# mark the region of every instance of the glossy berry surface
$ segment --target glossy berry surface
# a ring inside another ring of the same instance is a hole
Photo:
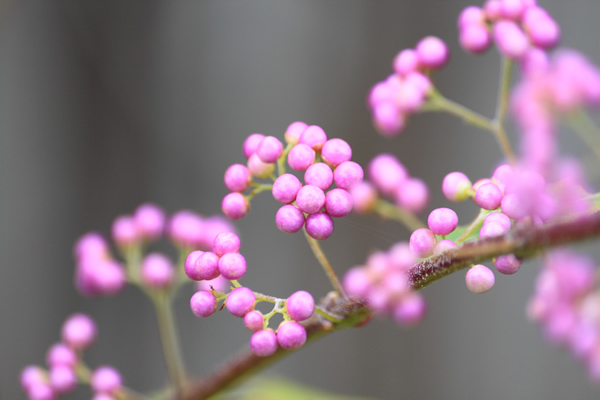
[[[101,366],[96,369],[92,374],[90,380],[90,385],[93,391],[99,393],[113,394],[120,390],[122,386],[122,379],[120,374],[115,368],[108,366]]]
[[[261,330],[264,324],[264,320],[263,315],[258,311],[254,310],[247,313],[244,317],[244,326],[251,331],[255,332]]]
[[[241,278],[246,274],[247,267],[245,259],[241,254],[237,253],[226,253],[219,259],[218,264],[218,269],[221,275],[225,278],[231,280],[236,280]]]
[[[278,348],[278,344],[276,334],[272,330],[268,329],[264,329],[256,332],[251,336],[250,343],[250,348],[254,354],[260,357],[265,357],[273,355]]]
[[[222,232],[217,235],[214,239],[212,246],[213,250],[216,255],[220,257],[227,253],[236,253],[240,251],[241,243],[240,239],[235,233],[229,232]]]
[[[285,321],[280,324],[277,330],[277,341],[281,347],[287,350],[291,350],[299,348],[305,344],[307,338],[307,334],[306,330],[303,326],[296,322],[292,321]]]
[[[305,291],[297,291],[288,298],[285,306],[288,313],[290,317],[296,321],[301,321],[305,320],[309,318],[313,315],[315,309],[315,305],[314,300],[311,294]]]
[[[438,208],[431,212],[428,218],[428,224],[429,228],[433,233],[437,235],[444,236],[449,234],[455,230],[458,224],[458,218],[456,212],[448,208]]]
[[[78,313],[80,314],[74,314],[69,317],[62,326],[61,335],[63,342],[70,346],[72,348],[78,350],[83,350],[90,346],[95,340],[97,333],[97,328],[95,323],[92,318],[85,314]]]
[[[495,282],[495,278],[493,273],[490,269],[483,265],[479,264],[472,267],[467,271],[465,278],[468,289],[472,292],[478,294],[484,293],[488,291],[493,287]]]
[[[256,300],[254,293],[249,288],[245,287],[238,287],[230,292],[227,298],[226,302],[226,306],[229,312],[233,315],[237,317],[243,318],[247,313],[253,309],[255,304]]]
[[[209,316],[213,314],[216,310],[217,306],[217,302],[215,296],[211,292],[207,291],[198,291],[191,297],[190,302],[190,307],[194,315],[198,317],[204,318]]]
[[[282,231],[288,233],[293,233],[297,232],[304,226],[305,220],[305,216],[298,208],[293,205],[283,205],[278,211],[275,218],[276,226]]]
[[[328,238],[332,233],[334,228],[334,224],[332,218],[328,214],[321,212],[315,214],[309,215],[306,219],[305,225],[308,235],[317,240],[323,240]]]
[[[291,174],[283,174],[276,179],[273,185],[272,192],[274,199],[284,204],[289,204],[295,201],[298,192],[302,186],[301,181],[295,176]]]

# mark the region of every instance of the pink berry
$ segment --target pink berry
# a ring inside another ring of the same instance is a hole
[[[172,216],[168,223],[168,227],[167,231],[170,238],[176,245],[183,247],[196,247],[202,235],[202,231],[204,230],[204,223],[201,217],[192,211],[183,210],[176,213]]]
[[[211,280],[205,280],[197,282],[195,285],[196,290],[201,291],[208,291],[210,292],[214,290],[221,292],[224,292],[229,285],[229,281],[221,276],[220,275],[216,278]]]
[[[504,20],[497,22],[494,26],[494,38],[501,53],[507,57],[513,59],[519,59],[529,50],[530,46],[528,38],[519,26],[515,22]]]
[[[256,153],[257,148],[260,143],[264,137],[264,135],[259,133],[256,133],[249,135],[244,142],[243,147],[243,151],[244,155],[248,160],[252,154]]]
[[[463,26],[459,32],[459,40],[461,45],[465,50],[474,54],[479,54],[485,52],[490,46],[492,42],[491,34],[485,26],[479,23],[471,23]]]
[[[319,212],[308,216],[305,223],[306,231],[309,236],[317,240],[323,240],[327,238],[332,234],[334,226],[333,221],[329,215],[323,212]]]
[[[519,20],[525,10],[526,6],[524,0],[502,0],[499,2],[500,6],[500,12],[503,17],[507,19]]]
[[[251,173],[247,167],[241,164],[232,164],[226,171],[224,177],[224,181],[225,185],[230,191],[235,192],[244,192],[249,186],[252,179]]]
[[[466,284],[469,290],[474,293],[478,294],[487,292],[493,287],[495,282],[495,278],[493,273],[490,269],[483,265],[479,264],[474,266],[469,269],[465,276]]]
[[[427,185],[423,180],[416,178],[410,178],[403,182],[396,190],[394,194],[396,204],[413,213],[420,213],[426,209],[429,203],[429,191]]]
[[[248,213],[249,209],[249,204],[245,197],[241,194],[236,192],[231,192],[224,197],[221,206],[223,212],[227,218],[234,220],[241,219]]]
[[[44,369],[36,365],[29,365],[22,370],[20,374],[20,383],[22,388],[25,392],[29,392],[30,388],[36,385],[47,384],[47,381]]]
[[[43,383],[38,383],[31,386],[27,392],[29,400],[56,400],[57,396],[53,388],[46,382],[41,382]]]
[[[190,307],[194,315],[198,317],[204,318],[210,316],[216,311],[217,307],[217,301],[215,297],[211,292],[207,291],[198,291],[190,298]]]
[[[498,223],[503,226],[504,229],[509,230],[511,227],[511,222],[509,217],[502,213],[497,212],[489,214],[484,221],[484,225],[488,223],[492,223],[493,222]]]
[[[287,300],[285,306],[288,313],[291,318],[296,321],[301,321],[305,320],[309,318],[313,315],[315,309],[315,305],[313,297],[308,292],[304,291],[297,291],[290,296]]]
[[[341,139],[335,138],[327,141],[321,150],[321,154],[324,161],[326,163],[333,168],[346,161],[350,161],[352,156],[352,150],[349,144]]]
[[[428,218],[428,224],[429,228],[434,234],[438,235],[443,236],[447,235],[455,230],[458,223],[458,218],[455,212],[448,208],[438,208],[431,212]]]
[[[61,335],[63,342],[75,350],[83,350],[89,347],[94,341],[96,337],[97,331],[96,325],[92,318],[85,314],[77,313],[79,314],[74,314],[69,317],[62,326]]]
[[[90,385],[93,391],[100,393],[113,394],[117,392],[121,389],[122,385],[122,379],[120,374],[115,368],[108,366],[101,366],[96,369],[92,374],[90,380]]]
[[[433,255],[437,255],[447,250],[452,249],[457,247],[456,243],[450,240],[446,239],[439,241],[435,246],[433,251]]]
[[[296,203],[299,209],[304,212],[310,214],[314,214],[320,211],[324,206],[326,197],[322,189],[316,186],[312,185],[304,185],[298,192],[296,198]]]
[[[47,353],[46,358],[47,365],[51,367],[62,365],[62,366],[73,367],[77,363],[78,357],[74,350],[63,343],[57,343],[50,347]]]
[[[443,67],[447,62],[449,58],[449,51],[445,43],[440,38],[429,36],[420,40],[417,44],[415,49],[421,65],[427,68],[436,69]]]
[[[284,136],[286,143],[293,145],[297,144],[300,136],[308,126],[305,122],[297,121],[290,124],[287,129]]]
[[[373,158],[368,165],[368,173],[369,177],[378,188],[386,195],[390,195],[394,193],[398,186],[408,178],[408,173],[406,169],[394,155],[386,153],[382,153]]]
[[[488,183],[483,185],[476,189],[475,202],[482,208],[488,210],[494,210],[500,207],[503,197],[503,193],[498,186],[493,183]]]
[[[190,279],[198,281],[203,279],[199,276],[199,271],[196,265],[198,259],[204,252],[199,250],[195,250],[188,254],[184,263],[184,270],[186,274]]]
[[[292,148],[288,154],[288,163],[291,168],[296,171],[305,171],[314,162],[315,158],[315,151],[311,147],[306,144],[299,143]]]
[[[226,302],[226,306],[229,312],[233,315],[242,318],[250,311],[254,308],[256,301],[255,295],[249,288],[245,287],[239,287],[229,292]]]
[[[501,8],[500,1],[498,0],[487,0],[484,5],[484,9],[487,19],[491,21],[494,21],[498,20],[501,16]]]
[[[275,164],[271,163],[266,163],[262,161],[256,153],[255,153],[250,156],[247,163],[247,167],[250,172],[252,176],[263,179],[269,178],[273,173],[275,169]]]
[[[251,336],[250,343],[250,348],[254,354],[260,357],[267,357],[272,355],[276,352],[278,345],[276,334],[270,329],[264,329],[256,332]]]
[[[486,238],[498,236],[505,234],[509,230],[504,226],[497,222],[491,222],[487,223],[484,223],[479,232],[479,238]]]
[[[241,254],[237,253],[226,253],[219,259],[218,264],[219,271],[222,276],[227,279],[232,280],[236,280],[241,278],[246,274],[247,267],[245,259]]]
[[[482,8],[475,6],[469,6],[463,9],[459,15],[457,23],[459,30],[463,29],[465,25],[476,24],[481,24],[485,23],[486,16]]]
[[[305,221],[305,217],[303,213],[296,207],[292,205],[283,205],[278,211],[275,219],[277,227],[282,231],[288,233],[294,233],[300,230],[304,225]]]
[[[415,50],[411,49],[405,49],[400,51],[393,61],[393,68],[396,73],[401,76],[405,76],[409,73],[415,71],[419,68],[419,58]]]
[[[522,199],[515,193],[511,193],[505,195],[502,200],[501,205],[501,209],[504,214],[513,219],[521,219],[527,215],[527,209],[523,208]]]
[[[421,228],[414,231],[411,235],[409,242],[409,246],[410,250],[416,257],[423,258],[429,257],[433,254],[433,250],[436,243],[436,239],[434,234],[430,229]]]
[[[50,383],[53,389],[58,393],[62,394],[66,394],[72,392],[77,386],[78,380],[72,367],[61,365],[50,367],[49,373],[49,377]]]
[[[349,191],[352,197],[353,203],[353,209],[356,213],[363,214],[370,212],[374,208],[376,203],[378,199],[378,194],[376,190],[371,183],[367,182],[362,182],[352,186]]]
[[[385,81],[383,82],[379,82],[373,86],[369,93],[367,101],[370,108],[375,108],[379,103],[386,102],[393,102],[394,88]]]
[[[506,255],[498,256],[494,261],[494,265],[498,271],[503,274],[510,275],[515,273],[519,270],[522,263],[522,260],[515,257],[514,254],[508,254]]]
[[[135,244],[140,238],[133,216],[125,216],[120,216],[113,222],[111,230],[113,241],[119,246],[127,246]]]
[[[295,176],[291,174],[283,174],[277,178],[273,185],[272,193],[274,198],[278,201],[285,204],[289,204],[295,201],[298,192],[302,186],[301,181]]]
[[[275,163],[282,154],[283,152],[283,146],[281,142],[276,138],[272,136],[266,136],[259,144],[256,150],[257,156],[265,163]]]
[[[321,150],[321,149],[327,140],[327,136],[324,130],[320,126],[312,125],[308,126],[300,136],[299,141],[300,144],[306,144],[311,148],[317,151]]]
[[[139,206],[135,211],[133,216],[135,225],[138,232],[145,240],[157,240],[163,233],[165,225],[165,212],[159,207],[150,203],[146,203]]]
[[[307,185],[313,185],[323,190],[327,190],[333,183],[333,172],[327,164],[323,163],[314,163],[305,171],[304,179]]]
[[[175,271],[170,259],[164,255],[159,253],[149,253],[144,259],[141,266],[141,279],[144,284],[149,287],[159,289],[169,287],[173,281]]]
[[[263,315],[258,311],[254,310],[247,313],[244,317],[244,326],[251,331],[255,332],[263,329],[264,321]]]
[[[279,345],[283,348],[287,350],[291,350],[296,349],[301,347],[305,344],[307,337],[307,333],[305,328],[300,324],[296,322],[292,321],[283,321],[279,326],[276,334]]]
[[[349,270],[345,273],[343,280],[343,286],[349,296],[353,298],[365,299],[371,286],[369,275],[365,268],[359,267],[354,267]]]
[[[89,232],[80,237],[75,244],[73,251],[75,259],[78,261],[84,258],[94,258],[99,259],[108,257],[110,253],[109,245],[105,238],[100,234],[96,232]]]
[[[210,280],[214,279],[219,276],[219,268],[218,270],[219,257],[213,252],[205,252],[197,257],[195,264],[195,270],[193,274],[196,278],[200,278],[195,280]]]
[[[538,7],[531,7],[527,9],[523,18],[523,23],[524,27],[532,41],[537,46],[546,49],[556,46],[560,39],[560,28],[556,21],[551,17],[542,9]]]
[[[355,184],[362,182],[364,175],[362,168],[360,165],[352,161],[346,161],[337,166],[334,172],[334,180],[337,186],[342,189],[348,190]]]
[[[414,113],[420,110],[425,100],[425,93],[415,81],[409,81],[407,78],[404,83],[399,87],[394,96],[394,101],[396,105],[401,113],[410,114]]]
[[[334,189],[329,191],[326,195],[325,206],[325,210],[330,216],[338,218],[345,216],[351,212],[353,205],[353,200],[352,196],[348,191],[338,188]]]
[[[235,233],[229,232],[222,232],[217,235],[214,239],[212,246],[215,254],[220,257],[227,253],[236,253],[240,251],[241,243],[240,239]]]
[[[395,321],[402,325],[408,326],[412,326],[417,324],[423,320],[426,314],[427,308],[427,304],[424,297],[419,292],[412,292],[400,300],[395,306],[393,312],[393,317]]]
[[[373,117],[373,124],[381,135],[387,137],[392,137],[397,135],[404,130],[406,123],[406,115],[401,112],[392,100],[387,101],[381,101],[374,106],[372,111]]]
[[[447,175],[444,179],[442,185],[442,191],[445,197],[449,200],[454,202],[458,202],[466,200],[471,194],[471,182],[466,175],[460,172],[452,172]]]
[[[513,177],[515,173],[514,168],[508,164],[504,164],[497,167],[494,172],[492,176],[492,181],[498,185],[500,189],[504,191],[506,185]]]

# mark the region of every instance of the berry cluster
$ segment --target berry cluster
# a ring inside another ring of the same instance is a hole
[[[501,54],[512,59],[526,61],[530,58],[535,58],[539,52],[554,47],[560,40],[560,28],[554,19],[550,16],[546,10],[536,4],[536,0],[487,0],[483,7],[469,6],[462,11],[458,18],[459,42],[466,51],[477,54],[485,52],[494,40]]]
[[[437,37],[429,36],[420,40],[414,49],[404,49],[394,58],[393,65],[394,74],[390,75],[386,80],[377,83],[371,90],[368,96],[368,105],[372,109],[374,125],[383,136],[395,136],[405,128],[408,116],[415,113],[421,109],[433,87],[429,77],[432,71],[442,68],[449,61],[449,51],[445,43]]]
[[[402,325],[414,325],[421,321],[426,313],[426,301],[420,292],[413,291],[407,284],[407,271],[417,260],[410,250],[407,242],[399,242],[391,247],[387,252],[377,252],[370,255],[363,266],[356,266],[347,271],[343,279],[343,285],[347,293],[352,297],[365,300],[370,310],[379,315],[391,315],[396,322]]]
[[[250,340],[251,350],[257,355],[263,357],[270,356],[276,351],[278,346],[288,350],[299,348],[306,342],[307,335],[304,327],[298,323],[311,317],[316,309],[312,295],[304,291],[295,292],[287,299],[276,299],[255,293],[248,288],[240,285],[237,280],[243,277],[247,269],[244,257],[239,252],[242,243],[235,233],[221,233],[214,238],[212,252],[194,251],[189,254],[184,265],[186,275],[191,279],[199,282],[198,290],[190,299],[191,310],[198,317],[208,317],[216,312],[219,301],[224,300],[224,305],[231,314],[244,319],[244,326],[254,332]],[[275,303],[274,310],[265,315],[254,309],[256,304],[261,301],[270,301]],[[284,320],[279,326],[276,332],[268,328],[269,319],[277,313],[283,314]],[[228,279],[234,287],[229,293],[223,293]]]
[[[429,202],[429,191],[425,182],[418,178],[410,177],[407,169],[394,155],[387,153],[383,153],[376,156],[370,161],[367,171],[369,180],[353,186],[350,191],[353,198],[355,212],[362,213],[370,212],[375,207],[376,203],[380,196],[392,198],[397,206],[412,213],[420,213],[426,208]]]
[[[537,279],[534,294],[528,305],[528,313],[530,318],[541,325],[543,333],[547,340],[558,345],[563,345],[569,349],[575,358],[587,368],[591,381],[600,382],[600,293],[597,284],[597,272],[593,260],[586,256],[578,254],[566,249],[560,249],[547,253],[544,267]]]
[[[55,400],[61,395],[67,394],[75,390],[79,382],[89,383],[94,394],[93,400],[117,400],[122,388],[122,379],[120,373],[111,366],[102,366],[93,371],[88,381],[78,375],[76,370],[84,367],[81,360],[82,353],[92,345],[97,335],[97,327],[92,318],[84,314],[73,314],[63,324],[61,333],[62,341],[51,346],[46,355],[48,370],[36,365],[31,365],[24,368],[21,373],[20,380],[22,388],[27,394],[30,400]]]
[[[315,124],[310,126],[299,121],[291,124],[285,133],[286,149],[277,138],[256,133],[249,136],[244,142],[243,151],[248,161],[246,166],[239,164],[230,165],[224,176],[225,185],[232,192],[225,196],[222,202],[223,213],[230,219],[238,219],[244,217],[249,210],[250,199],[257,191],[271,189],[274,199],[284,204],[278,211],[275,218],[276,225],[283,232],[294,233],[305,227],[307,233],[314,239],[324,240],[332,234],[334,226],[332,217],[337,218],[347,215],[353,208],[352,196],[347,192],[354,184],[362,182],[364,170],[356,163],[351,161],[352,149],[343,139],[328,139],[324,130]],[[304,173],[304,184],[293,174],[285,173],[284,162],[286,158],[291,169]],[[262,185],[253,179],[262,179],[271,178],[274,182],[272,186]],[[256,188],[248,195],[241,194],[251,187]],[[278,163],[278,177],[275,176],[275,167]],[[338,188],[329,190],[334,182]]]

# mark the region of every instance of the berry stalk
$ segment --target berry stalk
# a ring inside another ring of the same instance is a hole
[[[346,299],[347,295],[337,275],[326,256],[321,247],[318,241],[311,237],[307,232],[305,228],[303,228],[303,231],[311,249],[313,253],[323,268],[334,289],[339,293],[342,298]]]

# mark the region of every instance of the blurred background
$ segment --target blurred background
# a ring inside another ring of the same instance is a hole
[[[393,151],[414,175],[430,183],[432,208],[450,206],[438,189],[445,173],[459,169],[475,180],[490,175],[502,156],[491,135],[468,126],[448,115],[426,114],[412,118],[405,133],[391,141],[375,134],[364,101],[370,86],[389,75],[394,54],[429,34],[443,38],[451,48],[452,62],[434,78],[442,93],[490,117],[494,112],[499,59],[495,49],[480,57],[466,55],[457,44],[456,18],[469,0],[383,1],[292,1],[26,0],[2,3],[1,27],[0,206],[0,398],[23,399],[17,376],[25,364],[43,364],[47,347],[58,341],[61,323],[73,312],[89,312],[99,323],[99,339],[85,357],[90,366],[113,365],[124,374],[127,385],[145,393],[160,388],[167,379],[151,304],[135,287],[114,298],[86,299],[78,295],[73,286],[72,244],[82,234],[93,229],[108,234],[112,220],[148,200],[157,203],[171,213],[186,207],[205,215],[220,213],[220,201],[226,193],[222,175],[230,164],[244,161],[241,149],[244,138],[255,131],[282,138],[287,125],[297,120],[322,126],[330,137],[341,137],[353,146],[354,160],[364,165],[378,152]],[[598,398],[600,390],[589,384],[586,373],[565,351],[546,345],[536,326],[527,321],[524,309],[539,265],[537,261],[527,262],[516,276],[497,276],[496,287],[486,295],[475,295],[467,290],[460,272],[425,289],[430,314],[420,326],[406,330],[385,319],[326,337],[261,373],[263,377],[278,376],[330,391],[382,399],[531,398]],[[254,199],[249,215],[237,223],[250,272],[241,281],[254,290],[282,297],[304,288],[318,298],[330,289],[302,234],[282,234],[273,223],[277,205],[268,193]],[[196,319],[189,310],[190,285],[178,296],[176,315],[188,370],[195,376],[203,376],[247,345],[250,335],[239,319],[222,312],[208,319]],[[322,246],[339,273],[363,262],[368,253],[408,238],[409,232],[399,225],[370,217],[352,216],[336,221],[335,232]],[[595,0],[539,0],[562,25],[564,46],[578,48],[599,64],[600,4]],[[461,223],[469,222],[477,211],[473,204],[461,204],[456,207]],[[583,148],[577,138],[568,134],[561,137],[569,152],[579,155]],[[82,388],[66,399],[87,399],[90,391]]]

